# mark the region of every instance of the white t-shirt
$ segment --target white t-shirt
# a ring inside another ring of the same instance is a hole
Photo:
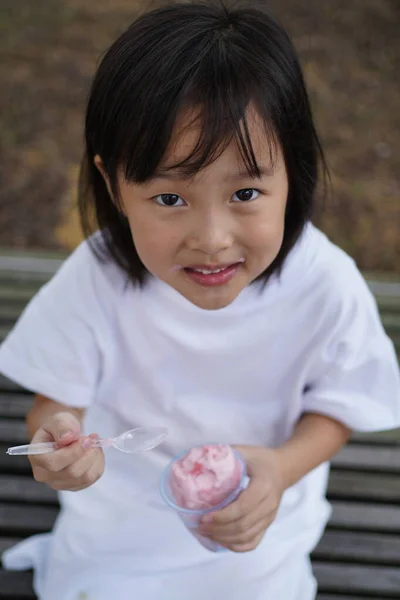
[[[127,596],[148,600],[221,600],[266,600],[276,596],[288,600],[312,600],[316,589],[305,558],[318,541],[331,511],[325,497],[329,465],[321,465],[285,493],[276,519],[255,552],[214,554],[200,546],[161,499],[158,486],[161,472],[173,456],[194,445],[213,442],[275,446],[286,442],[302,412],[311,411],[334,417],[356,430],[381,430],[400,426],[400,374],[394,349],[381,324],[375,302],[352,260],[312,226],[308,226],[289,256],[280,276],[275,275],[265,287],[260,282],[247,287],[231,305],[218,311],[205,311],[195,306],[163,282],[151,276],[143,287],[133,286],[114,263],[100,264],[84,242],[68,259],[53,279],[38,292],[0,349],[0,371],[26,387],[67,405],[88,408],[84,423],[85,431],[111,437],[136,426],[167,426],[170,432],[169,439],[155,450],[142,455],[128,456],[113,450],[106,451],[106,472],[98,483],[79,493],[61,492],[62,511],[52,536],[31,540],[7,553],[5,561],[10,567],[35,565],[37,590],[42,600],[77,600],[82,591],[92,600]]]

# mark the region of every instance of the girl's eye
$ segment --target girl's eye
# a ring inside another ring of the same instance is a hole
[[[259,190],[251,188],[245,188],[247,189],[242,189],[235,192],[236,193],[232,196],[232,200],[235,202],[246,202],[254,200],[259,196],[260,192]]]
[[[158,195],[153,198],[156,203],[162,206],[169,207],[184,206],[185,202],[179,195],[175,194],[162,194]]]

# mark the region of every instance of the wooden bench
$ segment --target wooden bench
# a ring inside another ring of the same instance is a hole
[[[318,600],[379,600],[400,598],[400,431],[395,431],[372,435],[357,435],[333,460],[328,494],[333,506],[333,513],[327,531],[312,557],[315,573],[319,582]],[[27,438],[23,419],[31,403],[31,394],[0,376],[0,553],[25,536],[50,530],[58,512],[57,495],[45,486],[37,483],[32,478],[29,463],[26,457],[8,457],[5,452],[9,446],[26,443]],[[59,265],[58,260],[0,257],[0,341],[6,334],[31,296],[49,277]],[[371,286],[378,299],[384,323],[400,354],[400,284],[376,282]],[[0,600],[35,600],[32,588],[32,574],[28,572],[9,572],[0,569]]]

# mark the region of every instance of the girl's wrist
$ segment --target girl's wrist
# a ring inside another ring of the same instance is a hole
[[[328,417],[310,413],[302,416],[295,427],[291,438],[280,446],[274,449],[276,463],[285,489],[294,485],[303,477],[323,463],[329,461],[332,457],[347,441],[351,432],[346,426]]]
[[[286,456],[286,452],[282,451],[283,447],[278,448],[262,447],[253,447],[255,451],[255,454],[264,465],[263,470],[266,479],[270,479],[271,476],[282,493],[295,482],[292,483],[290,468],[290,460],[289,463]]]
[[[281,446],[273,449],[272,450],[281,482],[282,487],[284,491],[295,484],[302,477],[297,475],[296,462],[296,457],[294,457],[286,443]]]

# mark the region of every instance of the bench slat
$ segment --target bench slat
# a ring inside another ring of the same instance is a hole
[[[21,272],[22,273],[30,274],[33,279],[39,276],[51,276],[59,269],[63,262],[67,258],[67,254],[63,254],[56,257],[52,256],[34,255],[30,252],[20,253],[6,253],[2,251],[0,255],[0,274],[9,273],[17,278]]]
[[[9,333],[11,329],[12,328],[8,326],[0,323],[0,344],[3,342]]]
[[[6,550],[10,548],[16,544],[24,538],[12,537],[0,537],[0,556]]]
[[[396,314],[400,313],[400,297],[392,296],[380,296],[379,294],[375,294],[375,299],[378,305],[380,311],[384,313]]]
[[[2,393],[0,396],[0,418],[17,418],[24,419],[28,411],[31,407],[33,402],[33,395],[28,393],[24,394],[20,394]]]
[[[377,432],[355,432],[351,438],[352,443],[365,444],[394,445],[393,446],[400,444],[400,428],[395,429]]]
[[[27,443],[28,443],[28,434],[25,423],[21,420],[9,419],[0,419],[0,439],[4,442],[17,445],[17,444],[21,445]]]
[[[380,281],[368,279],[368,284],[373,294],[378,297],[388,297],[400,298],[400,282],[396,280],[397,281],[390,281],[378,280]]]
[[[342,595],[332,594],[318,593],[316,600],[375,600],[383,600],[379,597],[375,596],[362,596],[356,595],[358,596],[350,595],[352,596],[346,595]],[[390,598],[387,599],[390,600]]]
[[[19,455],[14,456],[10,456],[6,454],[9,444],[0,444],[0,473],[26,474],[31,476],[32,474],[31,466],[27,456]]]
[[[389,313],[390,314],[386,313],[381,315],[381,319],[386,331],[395,333],[399,333],[400,331],[400,315]]]
[[[392,503],[400,502],[400,477],[396,474],[375,474],[351,471],[341,471],[333,470],[330,475],[328,490],[330,497],[377,501]]]
[[[6,599],[9,600],[36,600],[32,587],[32,573],[24,571],[15,572],[2,569],[0,569],[0,600]]]
[[[13,306],[26,304],[29,301],[39,288],[37,285],[29,285],[25,286],[17,285],[7,285],[3,283],[0,278],[0,304]],[[389,312],[395,313],[395,309]]]
[[[371,447],[371,445],[354,444],[354,443],[343,448],[332,460],[332,466],[335,468],[351,469],[364,471],[369,470],[386,471],[400,473],[400,443],[398,447]]]
[[[30,535],[36,533],[42,533],[51,530],[59,510],[56,506],[18,505],[9,504],[0,502],[0,529],[5,535],[18,536]]]
[[[395,535],[347,531],[328,530],[325,533],[322,539],[313,553],[313,557],[326,560],[349,561],[362,563],[363,562],[392,565],[400,565],[400,537]]]
[[[390,595],[394,595],[398,596],[400,589],[400,572],[399,568],[379,566],[381,567],[358,565],[347,565],[315,561],[313,566],[315,575],[319,583],[319,589],[324,592],[331,591],[337,593],[364,593],[380,595],[380,598]]]
[[[366,504],[360,505],[360,502],[340,501],[332,501],[333,510],[330,521],[330,526],[336,529],[344,529],[356,531],[387,532],[395,534],[400,533],[400,506],[376,504]]]
[[[26,476],[0,475],[0,501],[15,502],[24,502],[46,504],[57,504],[57,493],[48,486],[42,483],[37,482],[33,477]]]
[[[23,388],[14,382],[5,377],[1,374],[0,375],[0,392],[7,391],[13,391],[17,390],[19,391],[23,391]]]

